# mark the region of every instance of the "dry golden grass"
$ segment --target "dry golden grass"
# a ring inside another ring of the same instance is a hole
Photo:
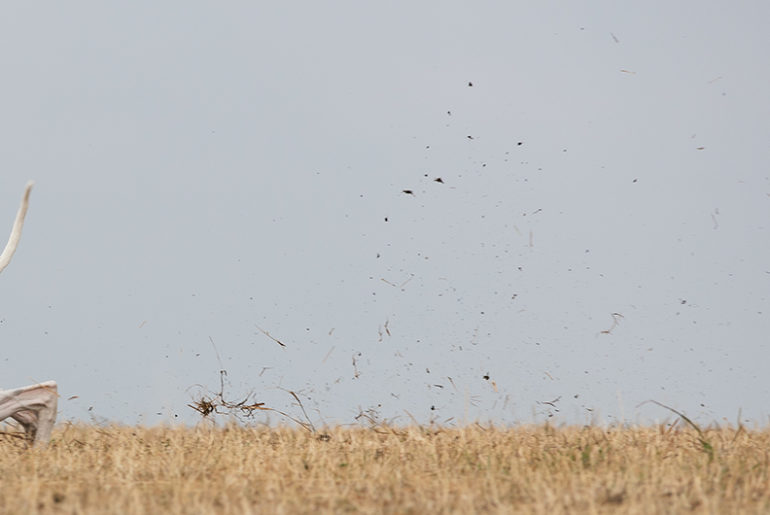
[[[703,439],[691,428],[558,428],[535,426],[501,429],[472,426],[461,429],[377,427],[373,429],[335,428],[315,433],[291,428],[245,428],[233,425],[225,428],[103,427],[70,425],[57,428],[49,448],[28,450],[20,439],[0,438],[0,513],[114,513],[118,514],[233,513],[610,513],[770,513],[770,430],[716,429],[704,431]]]

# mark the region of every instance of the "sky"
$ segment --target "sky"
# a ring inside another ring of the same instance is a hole
[[[236,2],[26,3],[5,6],[0,21],[0,224],[10,229],[26,180],[36,180],[20,248],[0,279],[0,375],[5,389],[51,379],[60,383],[59,420],[123,424],[198,423],[202,417],[187,405],[219,391],[224,369],[224,397],[234,402],[247,398],[317,425],[378,422],[459,425],[470,423],[648,424],[677,418],[650,399],[681,411],[700,424],[768,424],[767,336],[770,332],[770,109],[768,61],[770,5],[760,1],[726,5],[720,2],[395,2]],[[261,412],[255,423],[293,423],[277,412]]]

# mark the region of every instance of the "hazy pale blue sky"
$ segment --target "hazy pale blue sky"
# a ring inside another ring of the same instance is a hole
[[[199,419],[187,405],[203,388],[218,390],[220,367],[227,370],[231,398],[247,395],[292,414],[300,413],[286,389],[297,392],[314,422],[350,423],[362,409],[399,421],[458,423],[480,419],[506,423],[554,420],[569,422],[653,421],[672,414],[641,402],[651,398],[677,408],[702,423],[744,420],[767,424],[770,291],[770,67],[768,63],[770,3],[648,2],[483,3],[479,2],[366,3],[142,2],[120,5],[101,2],[27,3],[5,6],[0,21],[0,230],[9,231],[26,180],[36,180],[24,235],[13,263],[0,277],[0,376],[6,388],[54,378],[61,385],[60,420],[110,420],[128,423]],[[260,328],[286,344],[285,349],[260,332]]]

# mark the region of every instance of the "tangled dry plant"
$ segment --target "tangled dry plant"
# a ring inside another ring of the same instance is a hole
[[[204,394],[187,406],[198,412],[204,419],[213,415],[227,415],[242,421],[254,417],[257,412],[265,411],[274,412],[294,422],[312,433],[316,432],[315,426],[309,418],[299,397],[294,391],[288,390],[289,394],[295,399],[301,409],[306,421],[302,421],[288,414],[281,410],[265,406],[265,403],[253,400],[253,392],[249,393],[243,400],[236,402],[227,400],[224,395],[226,372],[223,368],[220,372],[220,387],[219,392]]]

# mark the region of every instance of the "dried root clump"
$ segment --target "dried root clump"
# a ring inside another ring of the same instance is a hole
[[[243,400],[237,402],[226,399],[224,393],[225,378],[227,374],[226,370],[220,370],[220,388],[218,392],[202,395],[187,406],[198,412],[205,419],[213,415],[226,415],[231,416],[242,422],[248,419],[253,419],[257,413],[263,411],[274,412],[291,420],[310,432],[316,433],[315,427],[307,415],[301,401],[295,392],[287,391],[297,402],[305,418],[306,423],[280,410],[265,406],[265,402],[256,402],[253,398],[253,392],[248,394]]]

